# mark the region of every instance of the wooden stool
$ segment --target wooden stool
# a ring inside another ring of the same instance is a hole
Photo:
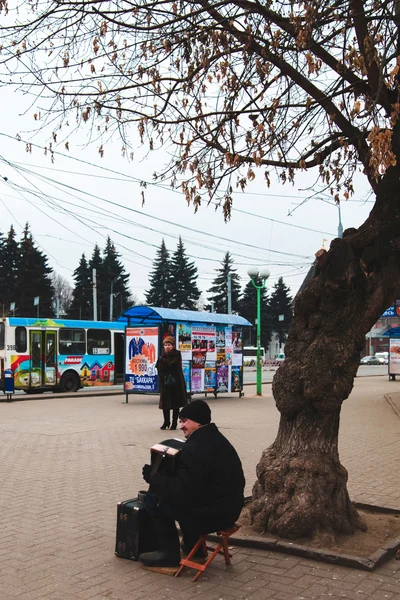
[[[206,538],[207,534],[201,534],[199,539],[186,558],[187,559],[181,559],[179,570],[175,573],[175,577],[179,576],[185,566],[192,568],[198,571],[192,580],[194,583],[207,568],[213,560],[217,554],[224,555],[225,563],[229,566],[231,556],[228,549],[228,538],[239,530],[240,526],[235,524],[235,525],[228,529],[217,531],[216,535],[221,539],[216,547],[210,547],[206,545]],[[200,564],[191,560],[195,554],[200,548],[203,550],[204,554],[207,558],[204,564]],[[208,549],[212,553],[208,557]]]

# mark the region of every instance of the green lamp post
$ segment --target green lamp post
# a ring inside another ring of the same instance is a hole
[[[265,288],[266,282],[270,275],[270,271],[266,268],[259,268],[254,266],[248,268],[247,272],[251,279],[253,285],[257,291],[257,366],[256,375],[257,381],[256,385],[257,389],[257,395],[262,395],[262,375],[261,354],[260,350],[261,338],[261,289]],[[261,285],[256,285],[256,279],[261,279],[262,283]]]

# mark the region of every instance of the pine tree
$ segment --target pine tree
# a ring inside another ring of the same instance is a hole
[[[121,314],[127,307],[131,305],[130,298],[130,292],[128,286],[129,274],[126,273],[124,267],[119,260],[120,256],[116,251],[115,246],[109,236],[103,252],[103,258],[100,270],[100,288],[101,292],[100,299],[102,310],[102,316],[103,320],[107,320],[111,317],[113,319]],[[110,315],[111,292],[113,295],[113,304],[112,315]]]
[[[37,315],[47,317],[53,316],[53,301],[54,291],[51,280],[52,268],[48,266],[48,259],[36,246],[34,242],[27,223],[25,227],[19,248],[20,248],[18,263],[18,292],[16,306],[19,316],[34,317]],[[39,297],[39,308],[33,304],[35,297]]]
[[[6,295],[7,296],[8,289],[6,285],[6,277],[5,270],[6,264],[4,258],[4,249],[6,241],[4,236],[0,231],[0,317],[7,316],[8,310]]]
[[[257,328],[256,324],[257,314],[257,292],[250,279],[245,288],[239,302],[239,311],[241,315],[252,323],[253,327],[244,329],[244,345],[257,345]],[[261,347],[268,348],[272,335],[272,322],[266,286],[260,290],[261,310]],[[263,282],[259,279],[255,279],[255,283],[259,286]]]
[[[272,320],[272,328],[278,335],[279,342],[280,346],[285,343],[292,318],[292,297],[289,295],[290,289],[284,284],[282,276],[274,286],[274,290],[270,298],[270,309]]]
[[[15,238],[16,236],[13,226],[11,226],[7,237],[1,236],[0,241],[0,306],[1,314],[5,315],[9,314],[10,304],[17,301],[18,291],[18,273],[19,249],[19,245]],[[16,304],[16,314],[18,314],[18,307]]]
[[[86,259],[85,254],[82,254],[79,265],[75,270],[73,274],[73,278],[75,282],[75,286],[72,295],[72,301],[68,311],[68,315],[70,318],[81,319],[93,319],[93,297],[92,276],[92,272]]]
[[[180,237],[177,248],[172,257],[171,262],[171,286],[172,294],[171,307],[190,310],[196,310],[196,303],[200,296],[200,291],[197,285],[197,268],[194,263],[190,261],[186,255],[186,251]]]
[[[212,286],[207,292],[209,301],[214,301],[214,311],[220,313],[228,314],[228,274],[231,274],[231,299],[232,313],[236,313],[240,311],[239,299],[240,295],[240,278],[235,269],[232,268],[233,264],[233,260],[228,250],[225,255],[220,268],[215,270],[218,274],[214,280]]]
[[[153,269],[149,277],[150,289],[145,292],[146,303],[151,306],[169,308],[172,303],[173,292],[172,294],[170,255],[163,238],[160,248],[156,252],[156,257],[153,264]]]

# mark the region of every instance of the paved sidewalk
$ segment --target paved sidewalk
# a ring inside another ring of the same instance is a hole
[[[392,561],[370,573],[325,564],[277,553],[237,548],[233,550],[233,565],[227,568],[218,558],[198,582],[192,583],[189,571],[177,579],[144,571],[138,564],[114,557],[116,510],[117,501],[134,496],[143,486],[141,467],[149,458],[149,446],[171,435],[159,430],[161,419],[156,397],[131,397],[128,405],[122,396],[76,397],[42,397],[36,400],[0,404],[1,461],[0,466],[0,600],[126,600],[183,600],[195,598],[207,600],[255,599],[290,600],[333,598],[397,600],[400,596],[400,561]],[[342,408],[340,451],[342,462],[349,472],[349,490],[353,500],[400,508],[400,419],[385,398],[400,393],[399,382],[388,382],[386,377],[356,378],[354,391]],[[236,396],[209,399],[214,421],[237,448],[242,459],[247,480],[246,495],[251,493],[256,465],[263,449],[274,441],[279,419],[271,394],[271,386],[264,386],[265,397],[256,397],[254,388],[246,386],[244,399]]]

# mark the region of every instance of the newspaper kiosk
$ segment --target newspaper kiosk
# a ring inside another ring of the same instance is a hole
[[[388,370],[389,380],[396,380],[396,376],[400,376],[400,327],[392,323],[386,329],[381,335],[384,337],[389,337],[389,355]]]
[[[217,395],[224,392],[238,392],[239,396],[243,396],[243,327],[252,326],[250,322],[238,315],[203,312],[144,306],[134,306],[125,311],[117,321],[126,321],[125,334],[125,370],[124,387],[127,403],[129,394],[155,394],[159,392],[159,385],[156,364],[158,357],[162,351],[162,341],[167,334],[173,336],[176,341],[176,348],[181,352],[186,388],[189,396],[200,393]]]

